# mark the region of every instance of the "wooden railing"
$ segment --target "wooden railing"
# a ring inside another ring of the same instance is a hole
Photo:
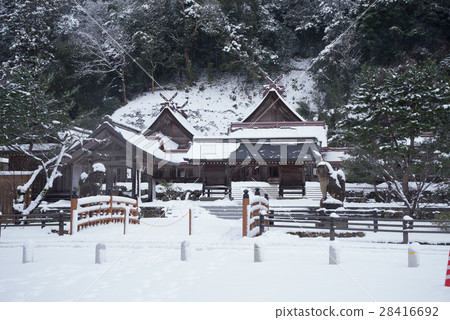
[[[115,196],[91,196],[93,197],[77,198],[73,198],[71,201],[71,220],[70,233],[71,235],[87,227],[111,223],[124,223],[124,235],[126,232],[126,225],[130,223],[135,224],[139,224],[138,204],[138,200],[125,197]]]
[[[244,190],[243,201],[243,224],[242,235],[252,237],[262,233],[264,229],[264,223],[258,224],[257,220],[266,215],[269,211],[269,201],[267,198],[260,196],[258,192],[250,198],[248,190]],[[261,225],[259,230],[256,228]]]

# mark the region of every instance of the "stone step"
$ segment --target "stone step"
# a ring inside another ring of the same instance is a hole
[[[273,199],[278,197],[278,185],[269,185],[266,183],[260,183],[256,182],[254,183],[248,182],[250,183],[238,183],[232,184],[232,196],[234,200],[241,201],[243,196],[243,192],[245,189],[249,190],[250,194],[254,194],[256,186],[260,188],[260,194],[263,195],[267,193],[269,197],[269,199]]]
[[[322,194],[320,188],[320,183],[318,182],[307,181],[305,186],[306,190],[305,198],[307,198],[311,200],[319,200],[322,198]]]
[[[218,217],[219,218],[226,219],[230,219],[237,220],[242,218],[242,207],[240,206],[203,206],[203,208],[207,209],[210,213],[211,214]]]
[[[222,219],[237,220],[242,219],[242,206],[217,207],[215,206],[205,206],[204,208],[208,210],[210,214]],[[306,214],[310,212],[312,208],[304,207],[294,207],[278,206],[274,206],[270,208],[278,213],[289,215],[290,212],[297,214],[300,212],[304,212]]]

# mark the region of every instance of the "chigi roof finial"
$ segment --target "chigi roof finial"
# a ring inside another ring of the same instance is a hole
[[[166,101],[162,103],[161,102],[162,107],[161,110],[166,107],[172,110],[172,111],[180,113],[183,117],[187,119],[188,117],[183,109],[186,105],[187,105],[188,101],[187,99],[184,104],[180,106],[178,106],[178,103],[174,102],[175,97],[178,95],[178,92],[177,92],[169,99],[166,97],[161,93],[160,92],[160,96]]]
[[[264,91],[263,96],[267,96],[266,95],[270,90],[275,89],[278,93],[278,94],[284,98],[286,97],[285,93],[286,87],[282,85],[279,84],[283,77],[283,75],[278,76],[275,80],[272,80],[267,73],[264,73],[264,77],[268,83],[269,84],[264,85]]]

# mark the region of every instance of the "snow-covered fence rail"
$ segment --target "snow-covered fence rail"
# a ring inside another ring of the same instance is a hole
[[[70,215],[66,213],[62,210],[50,211],[37,213],[25,214],[0,214],[0,237],[1,235],[1,230],[7,227],[27,227],[38,226],[42,228],[49,226],[58,226],[58,231],[57,231],[60,236],[64,235],[67,232],[64,230],[65,222],[70,221]]]
[[[126,232],[126,225],[130,223],[135,224],[139,223],[138,204],[138,200],[125,197],[115,196],[90,196],[92,197],[78,198],[73,198],[71,201],[71,220],[70,233],[71,235],[89,226],[95,226],[100,224],[117,223],[124,223],[124,235]]]
[[[269,201],[268,199],[257,194],[257,195],[250,197],[248,193],[248,190],[244,190],[243,201],[243,229],[242,235],[252,237],[263,233],[263,227],[265,224],[264,220],[264,216],[269,212]],[[257,226],[261,226],[258,231]]]
[[[341,230],[359,232],[383,232],[402,233],[403,237],[402,243],[409,243],[409,233],[434,234],[450,234],[450,227],[442,227],[442,224],[450,224],[449,220],[427,219],[421,219],[415,220],[406,215],[403,219],[395,218],[387,218],[376,216],[371,217],[351,216],[341,216],[341,211],[338,215],[334,213],[327,215],[302,215],[276,214],[272,210],[264,219],[262,224],[257,218],[255,221],[263,233],[265,228],[269,223],[271,228],[279,228],[302,229],[306,232],[316,229],[329,230],[330,238],[331,241],[335,240],[336,234],[336,230]]]

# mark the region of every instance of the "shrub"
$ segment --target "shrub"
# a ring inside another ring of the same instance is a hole
[[[447,213],[443,213],[435,214],[435,219],[440,220],[445,220],[447,221],[438,222],[434,222],[433,224],[439,227],[440,227],[440,229],[447,232],[448,231],[450,231],[450,212],[445,212]]]

